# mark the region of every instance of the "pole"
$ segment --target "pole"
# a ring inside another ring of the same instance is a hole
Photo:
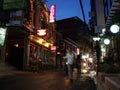
[[[98,76],[99,68],[100,60],[101,52],[100,48],[99,41],[96,41],[96,50],[97,62],[97,74]]]

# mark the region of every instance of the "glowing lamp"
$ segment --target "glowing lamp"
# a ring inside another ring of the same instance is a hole
[[[85,69],[82,70],[83,73],[87,73],[87,70]]]
[[[113,33],[118,33],[120,28],[119,27],[117,24],[115,24],[110,27],[110,31]]]
[[[93,37],[94,42],[95,41],[99,41],[100,39],[100,37]]]
[[[106,45],[109,45],[110,44],[110,40],[106,38],[104,41],[105,46]]]

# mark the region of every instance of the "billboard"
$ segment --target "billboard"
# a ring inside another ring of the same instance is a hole
[[[21,9],[25,7],[25,0],[3,0],[3,8],[4,10],[17,9]]]
[[[0,27],[0,46],[4,46],[5,41],[7,32],[7,28],[4,28]]]

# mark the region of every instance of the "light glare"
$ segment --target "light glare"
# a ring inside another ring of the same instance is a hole
[[[120,28],[119,27],[119,26],[115,24],[110,27],[110,31],[113,33],[118,33]]]

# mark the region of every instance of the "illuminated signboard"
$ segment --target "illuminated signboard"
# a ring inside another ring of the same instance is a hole
[[[6,36],[7,30],[7,28],[4,28],[0,27],[0,46],[4,46]]]
[[[4,10],[15,9],[20,9],[25,7],[25,0],[3,0],[3,8]]]
[[[45,36],[46,34],[46,29],[38,29],[37,31],[37,35],[40,36]]]
[[[55,5],[51,5],[50,8],[50,21],[51,23],[55,21],[55,14],[56,6]]]
[[[56,46],[52,46],[51,45],[50,50],[55,51],[56,50]]]

